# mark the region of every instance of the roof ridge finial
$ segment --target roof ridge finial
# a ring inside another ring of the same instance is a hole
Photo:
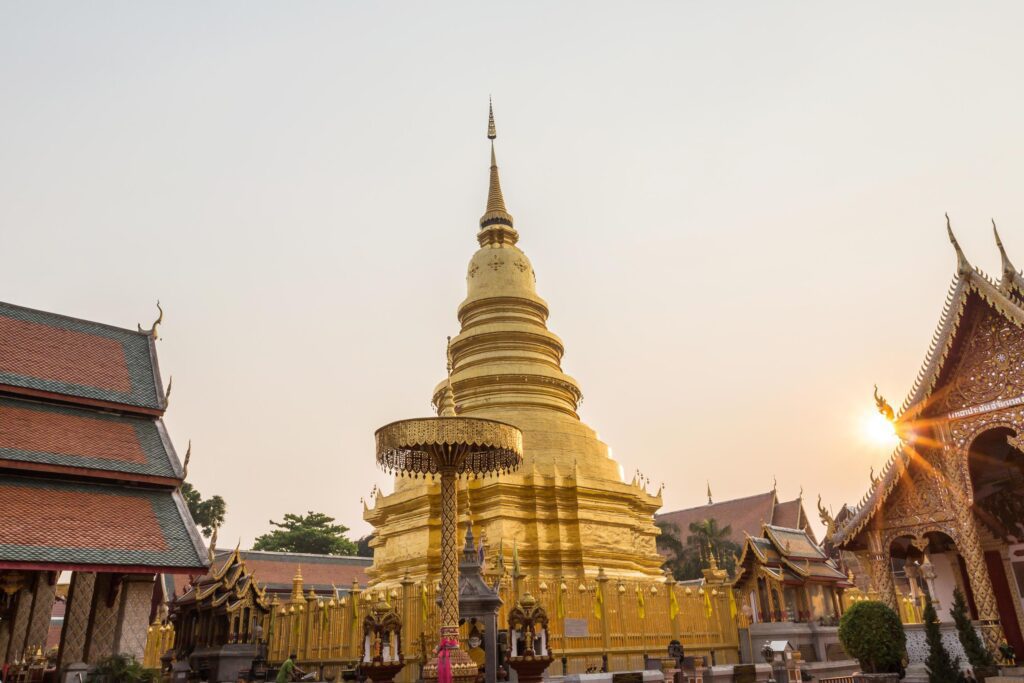
[[[998,231],[994,217],[991,220],[996,243],[1000,253],[1002,265],[1003,274],[1011,277],[1017,273],[1016,268],[1014,267],[1007,254]]]
[[[713,504],[712,493],[709,480],[708,479],[707,485],[707,489],[708,505],[712,505]]]
[[[480,220],[480,234],[478,238],[482,246],[488,244],[508,242],[514,244],[519,236],[514,232],[512,217],[507,211],[501,188],[494,143],[496,136],[496,129],[493,111],[493,102],[489,97],[489,107],[487,137],[491,142],[491,157],[489,185],[487,203],[485,213]]]
[[[971,272],[972,268],[958,242],[952,230],[948,211],[945,215],[948,236],[955,250],[958,261],[957,266],[959,274],[966,274]]]

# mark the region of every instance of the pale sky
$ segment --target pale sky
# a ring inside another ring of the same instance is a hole
[[[764,492],[778,476],[780,495],[792,498],[803,485],[811,515],[818,492],[835,507],[859,498],[891,449],[866,441],[861,429],[875,381],[895,405],[902,402],[925,355],[956,262],[943,227],[947,210],[969,259],[996,277],[999,263],[988,220],[995,216],[1012,257],[1024,266],[1024,52],[1022,3],[539,3],[155,2],[4,2],[0,17],[0,300],[129,327],[152,322],[158,297],[167,311],[158,349],[164,378],[175,378],[167,424],[180,454],[194,441],[190,478],[205,495],[220,493],[230,506],[220,544],[248,543],[285,512],[324,511],[364,534],[359,498],[389,479],[374,467],[372,431],[391,420],[428,414],[431,389],[444,373],[444,336],[454,334],[487,183],[486,105],[493,93],[504,195],[551,310],[550,328],[566,342],[565,368],[584,388],[583,417],[611,447],[628,476],[639,467],[656,485],[666,481],[665,511],[701,504],[708,479],[717,500]]]

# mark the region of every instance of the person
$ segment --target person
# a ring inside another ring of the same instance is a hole
[[[276,678],[276,683],[291,683],[298,678],[306,674],[296,666],[297,653],[292,653],[286,661],[281,665]]]

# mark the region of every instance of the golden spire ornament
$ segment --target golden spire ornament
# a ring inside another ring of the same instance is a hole
[[[481,235],[479,239],[482,246],[495,241],[515,243],[518,236],[512,228],[513,224],[512,217],[507,211],[500,183],[494,143],[496,136],[496,129],[493,112],[493,104],[489,103],[489,108],[487,138],[491,141],[491,160],[487,203],[485,213],[480,220]]]

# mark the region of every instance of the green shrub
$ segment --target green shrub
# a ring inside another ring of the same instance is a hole
[[[152,683],[155,677],[153,671],[145,668],[132,655],[116,654],[100,660],[95,666],[90,674],[90,679],[107,683]]]
[[[840,621],[838,636],[845,651],[859,662],[864,673],[900,673],[902,661],[904,657],[906,637],[898,615],[884,603],[874,601],[855,602],[843,615]]]
[[[929,676],[929,683],[958,683],[961,679],[959,663],[959,657],[952,657],[942,642],[940,625],[932,602],[929,600],[923,613],[923,620],[925,627],[926,642],[929,649],[929,654],[925,662]]]
[[[967,606],[964,595],[957,587],[954,592],[954,602],[950,612],[956,625],[959,639],[969,662],[977,677],[982,678],[988,675],[993,675],[991,669],[996,666],[994,657],[983,644],[969,617]]]

